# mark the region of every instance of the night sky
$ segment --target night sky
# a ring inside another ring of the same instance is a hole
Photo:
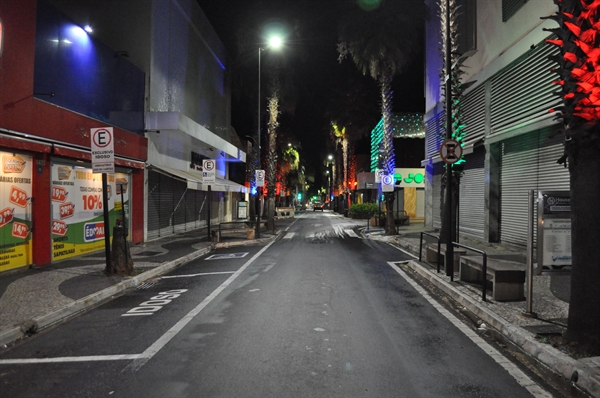
[[[280,117],[280,135],[290,142],[301,145],[301,157],[308,174],[320,175],[323,160],[334,150],[329,136],[330,120],[327,111],[336,100],[336,96],[349,84],[358,85],[369,100],[368,114],[372,115],[373,127],[379,120],[379,89],[376,81],[369,76],[363,76],[350,59],[345,59],[340,65],[336,46],[338,42],[338,21],[349,0],[197,0],[200,6],[227,49],[232,95],[232,124],[240,137],[256,135],[258,72],[258,47],[264,47],[270,30],[281,30],[285,36],[285,47],[275,54],[270,50],[263,52],[261,63],[262,87],[261,96],[264,102],[268,91],[267,85],[271,61],[280,64],[279,74],[281,81],[282,113]],[[423,52],[416,54],[408,70],[394,79],[394,112],[424,112],[423,77]],[[357,144],[357,153],[369,153],[370,142],[367,136]]]

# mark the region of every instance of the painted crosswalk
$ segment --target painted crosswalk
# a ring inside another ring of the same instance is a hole
[[[329,229],[315,232],[311,232],[304,234],[304,238],[309,240],[314,239],[331,238],[335,237],[344,239],[348,237],[355,238],[359,238],[358,234],[352,229],[346,229],[339,227],[335,226],[331,229]],[[293,232],[289,232],[283,236],[283,239],[292,239],[295,237],[299,237],[300,234]]]

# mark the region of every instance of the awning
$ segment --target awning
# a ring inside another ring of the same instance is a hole
[[[203,181],[201,173],[196,172],[179,170],[161,166],[150,165],[149,168],[159,172],[162,172],[186,181],[188,189],[191,189],[204,191],[208,191],[208,186],[211,185],[211,191],[228,192],[234,192],[247,193],[247,187],[226,179],[216,178],[216,182],[208,184]]]

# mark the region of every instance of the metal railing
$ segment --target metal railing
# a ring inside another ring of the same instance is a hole
[[[440,252],[441,242],[440,237],[427,232],[421,232],[420,237],[420,241],[419,260],[421,263],[422,259],[422,255],[423,239],[423,235],[426,235],[435,238],[437,241],[437,273],[441,272],[440,271],[440,257],[441,259]]]
[[[459,247],[468,250],[481,254],[482,254],[483,258],[482,273],[482,301],[486,301],[487,279],[487,255],[485,251],[474,248],[454,242],[452,242],[453,246]],[[453,280],[453,274],[450,279]]]

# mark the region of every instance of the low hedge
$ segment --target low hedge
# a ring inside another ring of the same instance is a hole
[[[352,204],[350,208],[350,214],[355,217],[362,218],[370,218],[374,215],[379,212],[379,206],[375,203],[362,203],[360,204]]]

